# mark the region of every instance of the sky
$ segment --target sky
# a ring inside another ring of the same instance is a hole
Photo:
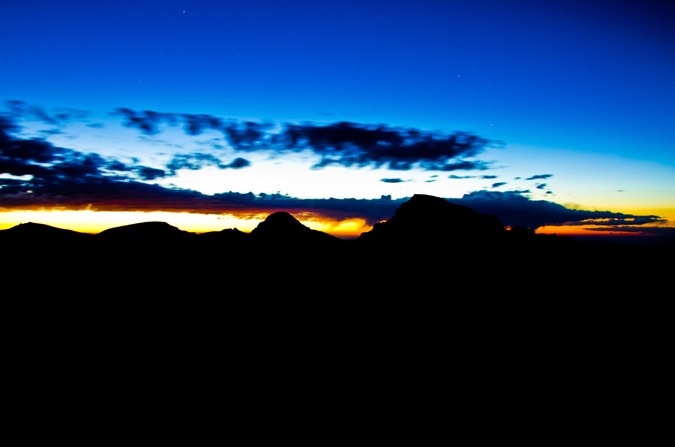
[[[672,235],[675,216],[675,4],[651,1],[309,1],[67,1],[1,0],[0,13],[0,229],[30,221],[89,232],[141,221],[162,220],[189,231],[213,231],[235,227],[248,232],[271,212],[285,209],[313,228],[349,238],[392,216],[399,204],[415,194],[432,194],[499,217],[506,226],[524,225],[541,232],[581,235]]]

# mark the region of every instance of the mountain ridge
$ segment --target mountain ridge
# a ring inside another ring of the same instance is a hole
[[[386,221],[375,224],[372,230],[361,235],[360,239],[370,241],[382,240],[386,243],[393,239],[408,243],[440,243],[459,242],[468,238],[494,238],[500,236],[505,231],[503,223],[494,216],[483,215],[468,207],[456,204],[435,196],[416,194],[398,208],[393,216]]]
[[[89,291],[118,286],[120,291],[140,289],[151,296],[181,292],[184,298],[200,292],[235,304],[264,290],[269,299],[277,300],[293,293],[308,298],[323,297],[324,291],[349,301],[363,296],[385,301],[395,298],[473,300],[479,292],[503,297],[506,290],[536,295],[546,290],[565,290],[573,297],[579,287],[586,294],[590,286],[595,294],[625,290],[626,280],[645,286],[643,278],[664,278],[673,245],[616,247],[578,242],[564,236],[542,235],[523,227],[505,229],[497,218],[430,196],[419,195],[402,205],[393,216],[354,240],[345,240],[307,227],[288,212],[274,212],[249,233],[228,229],[200,234],[183,231],[165,222],[144,222],[116,227],[91,235],[39,224],[21,224],[0,232],[5,278],[25,278],[26,284],[65,285]]]
[[[497,253],[515,253],[524,256],[552,249],[585,249],[592,245],[564,236],[536,234],[533,230],[522,227],[507,229],[497,217],[482,214],[468,207],[434,196],[416,194],[398,208],[392,217],[374,225],[370,231],[362,233],[356,240],[346,240],[305,226],[290,213],[283,211],[272,213],[249,233],[233,229],[200,233],[184,231],[165,222],[152,221],[112,227],[95,234],[84,233],[31,222],[0,231],[0,243],[14,250],[28,249],[39,252],[53,245],[72,244],[72,249],[93,247],[100,257],[106,255],[100,250],[111,249],[134,249],[133,244],[151,245],[171,250],[173,244],[180,244],[181,248],[216,251],[221,248],[244,250],[248,249],[261,251],[282,249],[292,251],[346,249],[400,251],[434,251],[447,249],[469,251],[479,248]]]

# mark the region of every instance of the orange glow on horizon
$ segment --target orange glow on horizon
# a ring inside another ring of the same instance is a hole
[[[75,231],[95,234],[110,228],[143,222],[156,221],[166,222],[182,230],[198,233],[234,228],[247,232],[252,231],[264,218],[241,219],[227,215],[160,212],[138,212],[54,210],[50,211],[42,210],[38,211],[13,211],[0,213],[0,229],[7,229],[22,223],[31,222],[38,223]]]
[[[250,232],[271,213],[250,213],[239,217],[229,214],[202,214],[182,212],[159,212],[67,210],[16,210],[12,211],[0,212],[0,230],[8,229],[23,223],[31,222],[44,224],[59,228],[94,234],[114,227],[149,221],[162,221],[185,231],[200,233],[235,228],[246,233]],[[312,229],[324,232],[343,239],[355,238],[373,229],[364,219],[349,219],[340,221],[328,219],[315,213],[292,213],[301,223]],[[586,225],[562,225],[558,226],[543,226],[536,229],[537,234],[555,234],[561,236],[650,236],[649,228],[645,228],[643,232],[615,231],[597,231],[598,226]],[[673,226],[669,219],[665,226]]]
[[[609,231],[593,230],[591,226],[543,226],[536,229],[536,234],[554,234],[560,236],[568,236],[572,237],[577,236],[637,236],[642,234],[638,232],[616,231]]]
[[[360,234],[371,230],[372,226],[367,225],[364,219],[351,219],[340,221],[329,220],[320,218],[317,219],[306,221],[299,219],[303,224],[312,229],[324,232],[340,238],[351,238],[359,236]]]
[[[30,222],[48,225],[59,228],[81,232],[95,234],[110,228],[143,222],[154,221],[166,222],[182,230],[196,233],[200,233],[235,228],[246,233],[250,232],[267,217],[267,214],[243,217],[228,215],[185,213],[159,212],[135,212],[51,210],[29,210],[0,212],[0,230],[8,229],[20,224]],[[362,219],[352,219],[341,221],[336,221],[322,218],[317,216],[307,220],[298,214],[297,219],[309,228],[327,233],[342,238],[353,238],[373,228]]]

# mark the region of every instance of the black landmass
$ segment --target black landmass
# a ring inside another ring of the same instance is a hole
[[[671,314],[658,308],[670,298],[659,294],[658,280],[670,272],[672,245],[637,246],[589,245],[566,237],[538,235],[523,227],[506,230],[497,219],[434,197],[416,195],[393,215],[356,240],[344,240],[307,228],[288,213],[273,213],[250,234],[233,229],[198,234],[183,231],[164,222],[147,222],[114,228],[92,235],[27,222],[1,232],[4,326],[12,372],[49,397],[57,387],[68,393],[98,393],[102,388],[134,403],[135,394],[174,399],[173,389],[184,387],[210,398],[214,389],[244,394],[257,405],[282,392],[308,394],[333,390],[359,402],[365,394],[386,403],[406,397],[408,389],[423,402],[448,392],[461,396],[470,404],[526,402],[538,407],[543,398],[566,412],[588,401],[605,400],[623,412],[631,397],[625,384],[638,385],[640,395],[657,393],[653,378],[664,374]]]
[[[153,364],[161,356],[161,369],[226,375],[235,370],[259,383],[288,374],[298,375],[298,365],[309,372],[334,371],[338,382],[345,376],[361,378],[362,371],[375,367],[377,383],[397,370],[401,380],[424,384],[430,374],[438,378],[460,372],[460,385],[473,381],[508,389],[518,383],[565,389],[609,380],[628,364],[626,351],[640,359],[636,366],[662,356],[671,313],[660,310],[667,305],[674,244],[615,245],[582,243],[567,237],[537,234],[523,226],[506,230],[496,218],[435,197],[416,195],[398,209],[395,215],[355,240],[344,240],[306,227],[286,212],[273,213],[249,234],[233,229],[198,234],[184,231],[163,222],[147,222],[113,228],[93,235],[28,222],[0,232],[2,294],[9,345],[20,352],[39,379],[69,365],[82,365],[82,371],[112,368],[111,355],[130,371]],[[589,383],[585,376],[594,369],[601,372]]]
[[[468,290],[539,287],[554,291],[556,283],[578,284],[581,291],[584,281],[608,285],[641,274],[646,282],[671,265],[672,244],[613,245],[581,242],[565,236],[543,235],[521,226],[506,230],[498,219],[434,196],[416,195],[401,206],[389,220],[378,224],[355,240],[345,240],[308,228],[287,212],[277,212],[270,215],[249,234],[233,229],[198,234],[184,231],[163,222],[147,222],[112,228],[94,235],[33,223],[25,223],[0,232],[0,242],[3,248],[3,270],[33,275],[38,282],[42,276],[108,283],[138,281],[163,287],[208,284],[231,293],[234,287],[246,289],[254,285],[291,284],[315,291],[352,289],[358,291],[416,294],[436,290],[466,295]]]

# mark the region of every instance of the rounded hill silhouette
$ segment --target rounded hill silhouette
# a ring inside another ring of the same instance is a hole
[[[115,240],[126,241],[141,241],[156,242],[183,239],[194,236],[194,234],[181,230],[165,222],[145,222],[141,223],[133,224],[107,229],[97,235],[98,239],[111,241]]]
[[[522,272],[548,282],[551,272],[571,271],[583,259],[593,259],[595,267],[586,274],[591,276],[615,267],[618,259],[663,259],[673,250],[670,245],[640,246],[636,247],[593,245],[560,236],[536,234],[533,230],[521,227],[506,230],[499,219],[437,197],[417,194],[402,204],[391,218],[378,224],[355,240],[344,240],[306,226],[286,211],[272,213],[249,234],[234,229],[198,234],[181,230],[165,222],[146,222],[111,228],[94,236],[35,223],[25,223],[0,232],[0,242],[10,266],[29,267],[43,272],[50,269],[72,276],[72,271],[84,278],[84,271],[105,276],[105,281],[128,274],[151,278],[147,281],[202,281],[215,279],[253,284],[271,272],[280,272],[279,279],[291,278],[299,284],[313,281],[322,287],[366,281],[375,284],[398,284],[389,289],[395,291],[404,286],[411,290],[422,282],[441,281],[449,277],[465,282],[471,277],[477,285],[485,277],[499,275],[505,282],[522,280]]]
[[[88,240],[91,235],[70,230],[55,227],[43,224],[30,222],[23,223],[4,231],[6,241],[8,242],[12,239],[16,241],[20,240],[25,243],[30,241],[35,242],[39,241],[48,242],[76,242]]]
[[[492,242],[503,236],[505,230],[503,224],[495,217],[481,214],[470,208],[452,203],[444,199],[432,196],[417,194],[400,206],[393,217],[385,222],[375,224],[372,230],[361,235],[361,240],[381,244],[429,244],[434,245],[451,243],[484,242]]]

